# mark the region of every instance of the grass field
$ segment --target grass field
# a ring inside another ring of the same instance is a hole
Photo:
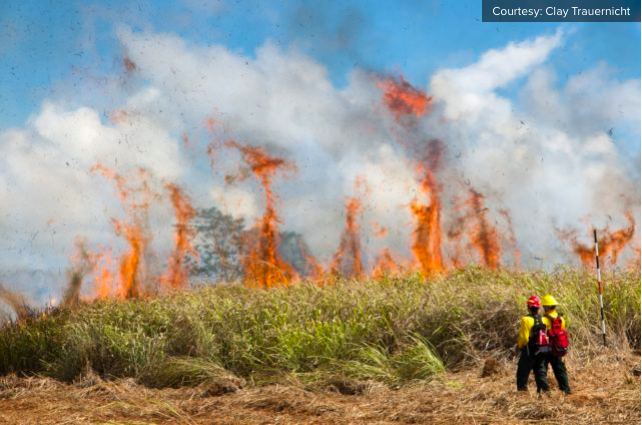
[[[29,394],[59,400],[57,406],[79,414],[78,421],[123,421],[200,423],[201,418],[217,417],[221,423],[237,414],[253,424],[283,413],[285,422],[366,423],[365,417],[381,423],[436,421],[470,423],[487,418],[490,423],[549,418],[568,423],[628,423],[640,420],[640,383],[630,372],[639,362],[640,332],[640,271],[621,271],[605,274],[605,309],[610,347],[602,349],[594,275],[585,270],[561,269],[554,272],[491,272],[473,267],[425,282],[419,276],[363,282],[333,281],[325,285],[301,284],[267,291],[250,289],[238,284],[214,286],[145,300],[97,302],[72,309],[57,309],[4,327],[0,332],[0,375],[7,376],[0,387],[0,406],[8,399],[18,411],[21,400]],[[536,401],[533,395],[520,399],[514,390],[514,351],[518,322],[528,295],[554,293],[567,320],[573,346],[568,358],[572,384],[579,390],[563,403],[574,403],[561,410],[553,401]],[[480,378],[482,364],[491,357],[496,364],[489,377]],[[239,410],[208,411],[236,400]],[[453,407],[448,413],[438,406],[439,399]],[[87,406],[103,406],[103,417]],[[40,423],[60,423],[48,422],[45,410]],[[348,397],[351,408],[343,412]],[[87,400],[82,408],[76,400]]]

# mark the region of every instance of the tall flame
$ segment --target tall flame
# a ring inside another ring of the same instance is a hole
[[[470,197],[467,204],[470,208],[470,216],[474,221],[470,231],[470,237],[472,246],[478,250],[483,265],[491,269],[495,269],[499,268],[501,257],[501,249],[499,235],[497,229],[492,225],[488,219],[487,214],[488,209],[484,205],[484,196],[479,192],[473,189],[469,189]]]
[[[192,244],[193,232],[189,226],[190,221],[197,215],[196,210],[193,208],[189,199],[177,185],[170,183],[164,186],[169,193],[176,219],[174,239],[175,243],[174,249],[169,260],[167,272],[161,279],[162,283],[172,288],[184,288],[189,286],[189,274],[184,265],[185,257],[189,254],[194,256],[198,255]]]
[[[417,166],[417,174],[422,175],[420,189],[428,199],[428,203],[424,204],[416,199],[411,203],[410,207],[415,219],[415,228],[412,249],[420,267],[421,272],[424,276],[444,270],[444,264],[442,254],[441,212],[442,206],[440,196],[440,186],[434,173],[440,165],[443,152],[443,147],[439,141],[432,141],[429,145],[429,152],[427,163],[422,163]]]
[[[359,219],[362,207],[359,198],[355,196],[347,199],[345,207],[346,215],[345,224],[345,228],[341,238],[339,246],[334,256],[331,268],[333,273],[340,273],[352,278],[359,278],[363,277],[364,269],[362,259]]]
[[[139,268],[145,244],[145,240],[143,237],[142,229],[136,225],[129,225],[123,221],[113,220],[114,227],[117,235],[122,236],[129,243],[129,251],[124,254],[121,258],[120,265],[120,274],[121,284],[118,293],[119,297],[124,298],[138,298],[142,295],[141,284],[141,280],[139,277]]]
[[[111,250],[107,250],[92,255],[92,260],[93,268],[92,273],[94,277],[97,298],[101,299],[105,299],[109,298],[111,294],[113,277],[112,272],[112,261]]]
[[[129,221],[113,219],[112,221],[116,234],[122,237],[128,242],[129,250],[121,256],[119,273],[120,277],[120,286],[116,294],[123,298],[136,298],[141,296],[143,290],[141,284],[143,277],[140,267],[148,242],[147,232],[143,224],[146,220],[146,216],[152,194],[148,183],[146,179],[147,175],[145,171],[141,169],[138,174],[143,180],[142,188],[144,196],[143,202],[133,203],[131,199],[131,193],[127,186],[126,180],[113,170],[98,163],[90,170],[101,174],[115,183],[120,201],[129,216]],[[104,287],[97,290],[101,293],[107,292]],[[99,285],[104,286],[104,281]],[[102,275],[109,275],[107,272]]]
[[[383,248],[372,262],[366,261],[361,239],[368,235],[360,226],[364,207],[358,194],[345,199],[345,226],[336,251],[328,263],[320,264],[299,241],[301,256],[297,256],[296,266],[304,273],[318,280],[328,273],[359,279],[372,275],[376,277],[416,269],[424,276],[464,266],[466,262],[475,261],[488,269],[499,269],[503,251],[512,253],[515,267],[520,267],[521,256],[508,210],[499,209],[493,213],[504,218],[501,228],[492,221],[484,195],[476,189],[459,189],[455,194],[445,194],[444,177],[452,174],[441,173],[445,147],[438,139],[419,144],[419,134],[411,134],[419,119],[431,111],[432,99],[425,91],[414,87],[401,77],[382,77],[377,83],[382,92],[383,112],[392,115],[400,126],[394,125],[392,133],[403,148],[410,149],[415,157],[425,154],[423,149],[427,147],[427,156],[416,164],[416,170],[419,192],[409,205],[414,222],[411,246],[414,259],[404,258],[389,248]],[[278,197],[273,188],[274,179],[281,173],[296,170],[295,164],[269,153],[263,148],[218,138],[207,147],[210,160],[215,162],[218,149],[224,147],[238,151],[243,161],[238,172],[225,178],[227,184],[254,177],[261,186],[265,204],[263,213],[254,228],[239,235],[244,245],[242,261],[247,282],[263,289],[291,283],[298,278],[294,268],[282,259],[279,251],[281,223],[278,212]],[[140,297],[146,289],[140,285],[148,280],[144,275],[149,238],[145,215],[150,205],[148,196],[143,203],[131,201],[133,192],[128,181],[114,171],[99,164],[92,169],[114,182],[121,202],[127,214],[126,220],[112,220],[116,233],[127,242],[128,249],[118,260],[120,286],[116,289],[112,283],[115,273],[111,272],[111,253],[92,254],[91,259],[98,297],[103,298],[114,292],[122,298]],[[173,206],[175,217],[174,248],[160,282],[170,288],[183,288],[189,285],[188,272],[184,263],[186,256],[198,254],[192,245],[194,235],[188,224],[197,215],[188,198],[177,185],[168,182],[165,186]],[[614,263],[635,234],[635,224],[632,214],[626,213],[629,227],[612,232],[606,228],[600,241],[601,253]],[[580,244],[575,234],[568,234],[573,250],[585,264],[593,262],[593,247]],[[225,133],[225,125],[209,116],[203,124],[210,133]],[[386,238],[389,229],[374,223],[369,234],[378,238]],[[131,119],[131,113],[121,110],[114,113],[111,118],[116,124]],[[143,180],[143,193],[151,193],[147,181]],[[448,232],[442,235],[442,220],[449,225]],[[189,137],[184,133],[183,140],[186,149],[190,146]],[[641,249],[632,248],[639,258]]]
[[[293,268],[282,260],[278,251],[278,229],[280,222],[276,209],[276,196],[272,190],[272,180],[278,171],[296,170],[295,165],[281,158],[269,156],[261,147],[243,145],[233,141],[226,141],[225,146],[236,149],[240,152],[245,163],[249,166],[250,170],[259,181],[263,189],[265,204],[264,214],[257,225],[258,231],[258,243],[253,243],[244,259],[244,263],[247,281],[255,282],[259,287],[269,288],[281,284],[288,284],[295,275]],[[240,178],[245,178],[242,173]]]

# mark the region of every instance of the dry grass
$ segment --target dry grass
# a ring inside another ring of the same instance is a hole
[[[422,423],[445,424],[509,424],[542,422],[559,424],[640,423],[640,272],[620,271],[605,275],[608,296],[605,307],[610,348],[602,349],[593,276],[585,270],[561,269],[552,273],[493,271],[471,268],[441,277],[428,285],[419,276],[363,282],[338,281],[328,287],[306,284],[266,291],[250,290],[239,285],[221,285],[149,299],[120,302],[99,302],[26,315],[0,330],[0,424],[277,424],[399,424]],[[562,300],[573,343],[567,361],[574,393],[568,397],[555,390],[550,397],[515,392],[515,332],[527,295],[550,293]]]
[[[293,378],[278,384],[248,388],[224,395],[211,389],[211,385],[176,389],[153,389],[138,385],[131,379],[105,381],[88,371],[72,385],[46,378],[18,378],[13,375],[0,378],[0,424],[87,424],[91,423],[128,424],[403,424],[421,423],[442,424],[518,424],[543,422],[561,424],[640,424],[640,377],[633,375],[632,369],[640,367],[640,355],[608,351],[592,355],[590,359],[570,356],[568,365],[574,393],[568,397],[554,389],[550,397],[539,398],[532,387],[530,393],[516,393],[514,386],[515,362],[500,361],[495,374],[482,378],[482,364],[462,372],[442,374],[436,381],[419,383],[394,390],[376,382],[352,383],[357,395],[344,395],[335,390],[351,383],[330,383],[326,386],[307,387]]]

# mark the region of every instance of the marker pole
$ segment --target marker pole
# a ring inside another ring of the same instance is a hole
[[[596,265],[597,275],[598,289],[600,306],[601,316],[601,322],[603,341],[605,347],[607,346],[605,320],[603,302],[603,294],[601,280],[601,276],[599,260],[599,252],[598,243],[597,232],[594,228],[595,253]]]

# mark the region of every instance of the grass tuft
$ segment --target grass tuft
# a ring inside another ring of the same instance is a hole
[[[582,357],[601,348],[599,313],[594,275],[586,270],[561,269],[550,272],[494,272],[473,267],[425,281],[418,275],[361,282],[337,280],[323,287],[307,283],[267,291],[249,289],[239,285],[218,285],[147,300],[103,301],[28,316],[0,329],[0,374],[41,374],[71,382],[90,369],[103,378],[133,378],[146,385],[155,387],[194,386],[216,381],[235,382],[261,382],[268,375],[302,377],[319,382],[344,376],[351,379],[379,381],[394,387],[418,380],[430,380],[446,369],[460,368],[489,356],[507,358],[513,355],[520,316],[525,313],[525,301],[530,295],[551,293],[563,304],[559,307],[567,319],[571,340],[571,356]],[[640,349],[640,271],[617,271],[604,275],[607,330],[611,349]]]

